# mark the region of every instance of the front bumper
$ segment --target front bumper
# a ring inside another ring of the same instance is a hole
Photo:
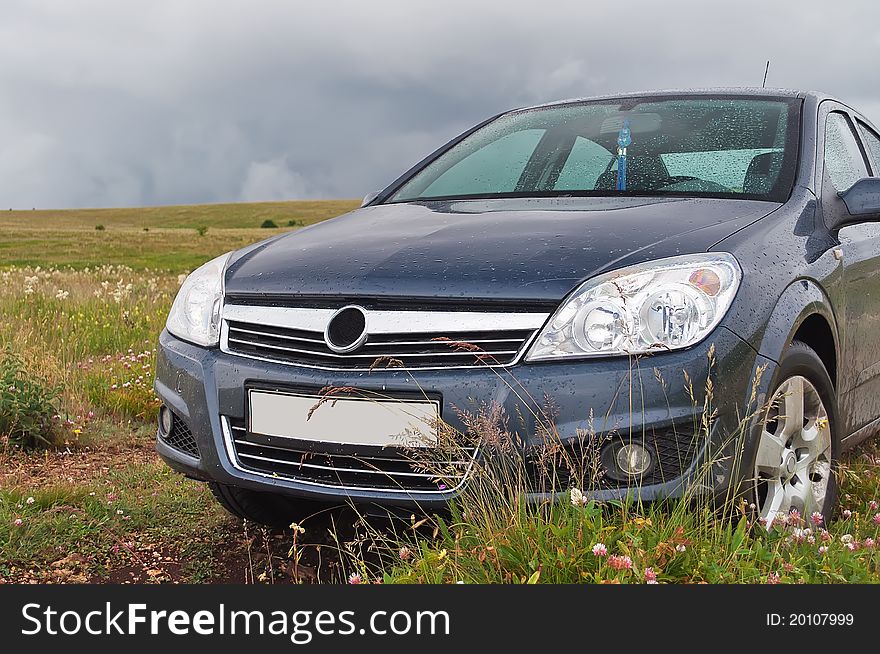
[[[705,342],[688,350],[635,359],[616,358],[562,362],[520,363],[512,367],[409,371],[390,369],[356,372],[337,372],[259,361],[189,344],[165,332],[161,333],[155,387],[160,399],[184,421],[198,448],[199,457],[191,456],[157,438],[157,451],[172,468],[192,478],[321,501],[427,507],[443,505],[456,495],[452,492],[407,492],[313,484],[290,478],[260,474],[244,469],[229,455],[225,419],[244,420],[246,413],[246,388],[254,384],[303,389],[349,386],[393,396],[426,392],[441,397],[441,417],[448,423],[461,430],[460,411],[475,413],[488,406],[502,407],[510,430],[533,444],[540,442],[533,415],[550,407],[558,436],[563,442],[590,433],[640,434],[674,424],[693,425],[703,411],[704,391],[710,373],[714,384],[712,406],[719,415],[692,464],[679,478],[632,488],[622,487],[602,488],[591,493],[598,499],[620,498],[635,492],[643,501],[680,495],[702,461],[701,453],[727,439],[738,428],[737,415],[744,415],[758,368],[765,367],[764,379],[771,378],[773,362],[759,356],[750,345],[722,326]],[[712,486],[725,488],[731,476],[729,456],[726,464],[712,474]]]

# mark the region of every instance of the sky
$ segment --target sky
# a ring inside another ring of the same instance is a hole
[[[663,0],[597,1],[437,0],[0,0],[0,208],[107,207],[245,201],[359,197],[385,186],[413,164],[463,130],[502,110],[546,101],[624,91],[715,86],[760,86],[767,59],[771,61],[767,86],[821,90],[849,102],[880,124],[880,4],[876,0],[718,1]]]

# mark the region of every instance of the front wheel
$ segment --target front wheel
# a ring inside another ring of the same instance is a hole
[[[807,521],[815,513],[821,514],[824,523],[831,518],[836,501],[837,491],[836,471],[840,440],[834,388],[827,371],[815,351],[796,340],[790,345],[781,361],[771,401],[764,415],[755,456],[753,482],[754,499],[759,516],[766,522],[767,528],[796,509]]]

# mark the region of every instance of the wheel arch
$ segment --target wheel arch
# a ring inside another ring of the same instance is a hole
[[[799,279],[788,286],[778,300],[767,323],[761,343],[758,349],[761,354],[779,363],[790,344],[796,340],[809,346],[817,353],[825,366],[836,392],[840,394],[840,335],[832,304],[822,288],[812,279]]]

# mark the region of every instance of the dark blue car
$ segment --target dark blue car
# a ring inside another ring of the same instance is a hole
[[[439,149],[350,214],[225,254],[193,272],[183,284],[161,337],[156,389],[163,402],[156,448],[173,469],[210,484],[219,501],[233,513],[259,522],[287,524],[306,501],[434,507],[445,504],[468,483],[470,463],[486,455],[478,442],[449,464],[459,472],[442,478],[412,463],[407,452],[430,450],[440,420],[459,432],[469,431],[466,416],[485,411],[518,435],[523,453],[542,446],[548,415],[563,449],[587,438],[597,449],[601,480],[589,487],[560,475],[548,495],[574,487],[601,499],[636,493],[644,500],[679,496],[697,484],[719,496],[745,495],[769,523],[792,510],[831,517],[836,497],[836,463],[841,451],[876,433],[880,412],[880,137],[867,118],[842,102],[811,92],[740,90],[636,94],[564,102],[510,111],[486,121]]]

